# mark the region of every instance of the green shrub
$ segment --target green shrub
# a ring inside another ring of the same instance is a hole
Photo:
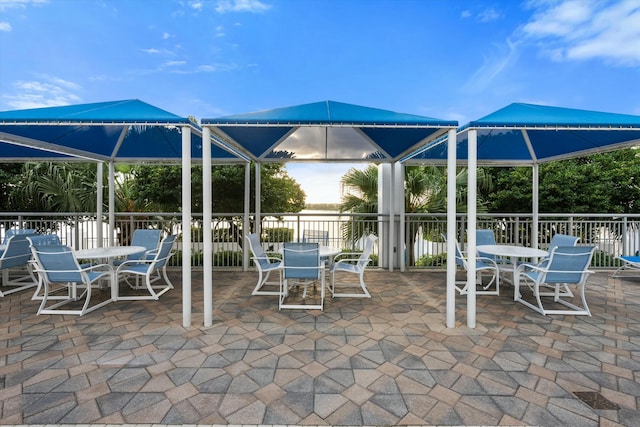
[[[243,251],[217,251],[213,256],[213,266],[242,266],[243,255]]]
[[[291,242],[293,239],[293,229],[281,227],[282,228],[268,228],[263,230],[264,235],[265,237],[264,241],[269,242]]]
[[[441,267],[446,266],[447,253],[442,253],[437,255],[424,255],[419,258],[416,262],[415,266],[430,267]]]

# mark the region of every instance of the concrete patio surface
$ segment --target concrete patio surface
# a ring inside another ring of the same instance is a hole
[[[201,272],[193,272],[193,324],[183,329],[179,270],[170,274],[176,287],[157,301],[120,301],[83,316],[35,315],[38,304],[27,290],[0,299],[0,425],[84,424],[101,425],[141,424],[186,425],[457,425],[640,426],[640,279],[614,279],[604,271],[590,277],[586,294],[593,316],[542,316],[513,301],[513,288],[505,285],[500,296],[477,296],[477,329],[465,327],[466,297],[457,296],[457,328],[445,328],[445,272],[392,272],[369,269],[365,275],[372,299],[326,299],[325,310],[278,310],[276,296],[250,296],[258,275],[254,272],[214,272],[214,326],[203,328]]]

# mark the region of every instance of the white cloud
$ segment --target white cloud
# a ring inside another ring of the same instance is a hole
[[[483,59],[483,64],[468,80],[463,87],[467,90],[481,91],[488,87],[498,76],[517,60],[518,54],[517,44],[508,39],[504,45],[495,45],[494,49],[488,50]]]
[[[461,14],[461,18],[468,18],[472,16],[472,15],[471,11],[467,10],[464,10]]]
[[[81,98],[75,93],[81,89],[80,85],[56,77],[46,76],[41,76],[42,80],[18,81],[13,83],[14,89],[14,93],[2,94],[3,102],[15,109],[22,109],[66,105],[80,102]]]
[[[478,20],[481,22],[490,22],[498,19],[502,16],[499,12],[492,8],[491,8],[484,10],[478,14]]]
[[[13,8],[25,8],[29,5],[38,5],[48,3],[48,0],[0,0],[0,11],[2,11]]]
[[[158,54],[161,52],[157,49],[153,48],[150,48],[146,49],[139,49],[143,52],[150,54]]]
[[[163,67],[172,67],[184,65],[188,62],[184,61],[181,61],[175,60],[177,61],[168,61],[162,64]]]
[[[0,31],[4,31],[9,32],[12,30],[11,24],[8,22],[0,22]]]
[[[629,66],[640,66],[640,3],[636,0],[610,1],[580,0],[566,0],[559,3],[540,3],[535,6],[536,12],[531,21],[522,28],[526,37],[540,42],[542,51],[556,61],[601,59],[614,65]]]
[[[217,26],[216,28],[216,32],[215,36],[218,37],[224,37],[225,35],[225,34],[223,26]]]
[[[230,64],[219,63],[217,64],[213,64],[201,65],[197,67],[196,72],[210,72],[229,71],[234,70],[239,68],[237,64],[229,63]]]
[[[165,40],[170,38],[173,37],[170,33],[164,32],[162,35],[162,39],[164,39]]]
[[[235,12],[245,12],[258,13],[263,12],[271,8],[271,6],[258,0],[218,0],[215,9],[218,13]]]

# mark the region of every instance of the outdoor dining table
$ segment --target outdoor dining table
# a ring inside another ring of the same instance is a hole
[[[83,249],[75,251],[75,255],[77,259],[92,260],[99,260],[103,262],[111,264],[115,258],[125,257],[131,255],[144,252],[148,249],[143,246],[111,246],[107,247],[102,247]],[[119,289],[116,276],[114,271],[111,283],[111,295],[113,302],[118,300]]]
[[[520,259],[530,259],[543,258],[548,256],[548,252],[544,250],[524,246],[514,245],[496,244],[498,245],[480,245],[476,246],[477,252],[492,255],[499,257],[508,257],[512,263],[506,264],[512,267],[513,279],[517,273],[518,261]]]
[[[319,255],[321,259],[329,259],[331,262],[333,257],[341,252],[340,248],[324,245],[320,245],[319,248]],[[283,248],[278,251],[281,255],[283,252]]]

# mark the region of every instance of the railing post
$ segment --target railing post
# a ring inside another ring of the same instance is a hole
[[[623,225],[621,242],[622,244],[622,251],[623,255],[631,255],[628,253],[628,249],[630,245],[627,244],[628,240],[628,236],[627,232],[628,228],[628,218],[625,216],[623,219]]]

